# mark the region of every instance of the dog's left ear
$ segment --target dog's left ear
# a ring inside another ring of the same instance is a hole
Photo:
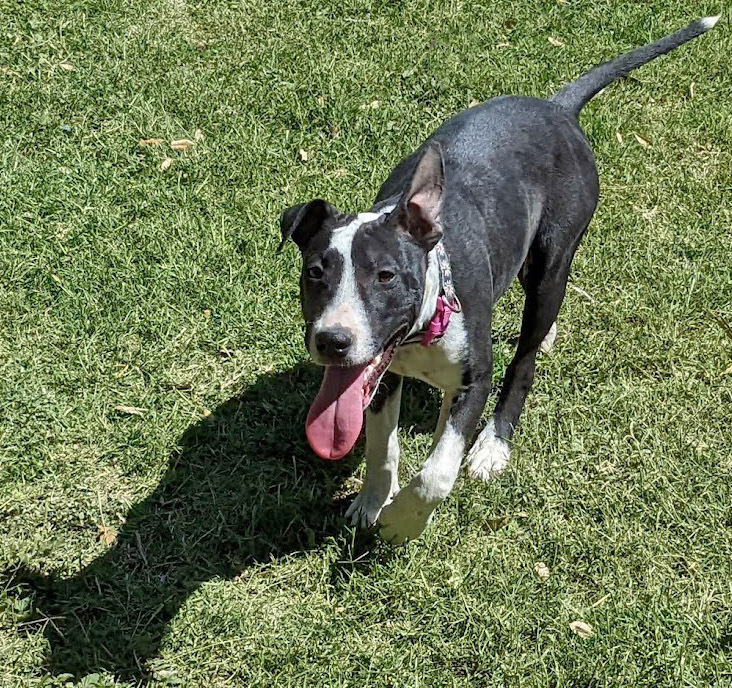
[[[402,198],[399,208],[399,224],[426,250],[430,250],[442,238],[442,227],[440,219],[445,180],[444,165],[441,147],[436,141],[428,146],[417,164],[408,190]]]
[[[321,228],[326,218],[334,216],[337,211],[327,202],[321,199],[316,199],[306,203],[300,204],[287,209],[280,216],[280,226],[282,239],[276,252],[281,252],[288,239],[292,238],[302,251],[313,236]]]

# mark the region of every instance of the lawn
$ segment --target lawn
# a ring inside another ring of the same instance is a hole
[[[365,209],[389,170],[447,117],[474,102],[507,92],[546,96],[593,65],[723,8],[696,2],[401,0],[250,0],[0,0],[0,647],[0,686],[522,686],[732,686],[732,49],[729,11],[713,31],[602,92],[581,119],[597,154],[602,191],[599,209],[576,258],[555,349],[541,359],[508,472],[488,485],[462,477],[423,538],[399,549],[351,529],[342,518],[362,479],[362,445],[342,464],[321,462],[304,442],[303,420],[320,378],[305,355],[297,296],[298,254],[292,245],[277,256],[279,212],[297,202],[323,196],[348,212]],[[439,398],[416,382],[407,388],[402,430],[403,478],[417,470],[428,449]],[[506,367],[519,326],[520,290],[514,288],[499,304],[494,333],[497,383]]]

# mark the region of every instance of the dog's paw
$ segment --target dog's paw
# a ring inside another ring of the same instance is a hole
[[[408,487],[399,492],[391,502],[383,508],[378,520],[379,532],[382,538],[392,544],[402,544],[409,540],[413,540],[419,537],[432,520],[433,510],[415,495]]]
[[[478,437],[466,458],[466,471],[472,477],[487,482],[504,471],[508,464],[510,456],[510,445],[506,440],[496,436],[492,419]]]
[[[551,326],[549,331],[542,341],[539,347],[539,351],[544,354],[548,353],[553,348],[557,335],[557,326],[555,321]]]
[[[365,529],[371,527],[376,523],[383,508],[389,502],[396,491],[371,489],[364,487],[354,500],[346,512],[345,517],[351,519],[351,524]]]

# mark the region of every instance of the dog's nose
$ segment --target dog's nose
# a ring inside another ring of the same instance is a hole
[[[344,358],[347,354],[353,342],[353,334],[348,328],[337,327],[320,331],[315,336],[315,343],[318,353],[324,356],[332,358]]]

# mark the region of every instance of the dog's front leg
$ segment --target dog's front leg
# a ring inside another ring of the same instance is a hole
[[[352,524],[367,528],[376,522],[382,509],[399,490],[398,480],[399,446],[397,436],[402,387],[402,377],[388,371],[382,379],[375,397],[366,413],[366,473],[363,487],[346,513],[346,517],[351,519]]]
[[[380,532],[383,538],[395,545],[418,537],[429,523],[435,509],[449,494],[456,480],[464,453],[476,429],[477,424],[490,392],[491,382],[490,373],[484,373],[454,395],[443,431],[419,473],[395,497],[393,501],[382,510],[379,518]]]

